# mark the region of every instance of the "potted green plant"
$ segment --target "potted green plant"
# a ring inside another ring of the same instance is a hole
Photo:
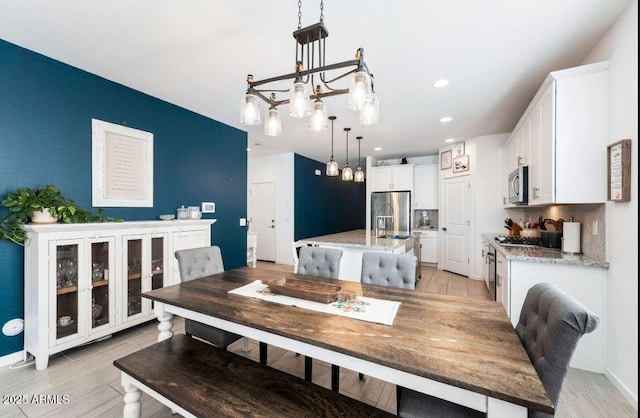
[[[54,223],[60,221],[67,223],[78,223],[95,222],[116,221],[116,219],[105,217],[99,207],[97,215],[84,210],[76,205],[72,200],[62,195],[58,187],[51,185],[45,185],[34,189],[26,187],[18,188],[14,191],[9,193],[5,199],[1,201],[0,204],[11,211],[0,220],[0,239],[7,239],[23,246],[27,237],[21,225],[29,222],[38,223]]]

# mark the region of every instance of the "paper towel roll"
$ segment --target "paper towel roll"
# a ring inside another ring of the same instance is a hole
[[[581,235],[581,223],[577,222],[564,222],[563,225],[563,244],[562,248],[563,252],[568,253],[580,253],[581,251],[580,247]]]

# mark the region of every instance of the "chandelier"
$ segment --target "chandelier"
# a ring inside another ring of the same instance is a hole
[[[261,80],[254,80],[250,73],[247,77],[248,88],[242,99],[241,108],[240,123],[246,125],[257,125],[261,124],[260,101],[266,102],[269,106],[265,115],[264,134],[268,136],[280,136],[282,129],[279,106],[288,105],[289,115],[294,118],[308,118],[308,128],[317,133],[328,129],[327,109],[323,99],[328,97],[348,94],[348,108],[360,112],[359,123],[363,125],[373,125],[379,123],[379,102],[374,89],[373,77],[364,61],[364,49],[359,47],[355,55],[355,59],[334,64],[327,64],[325,58],[328,33],[323,20],[324,1],[320,5],[320,22],[304,28],[301,27],[301,12],[302,2],[298,0],[298,28],[293,34],[296,49],[295,66],[294,72]],[[287,89],[269,88],[272,83],[290,79],[294,83]],[[351,75],[351,81],[348,88],[338,88],[333,83]],[[286,93],[286,98],[278,99],[275,93]],[[346,72],[335,74],[337,70],[347,69]]]

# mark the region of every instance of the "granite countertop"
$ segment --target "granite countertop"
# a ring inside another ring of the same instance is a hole
[[[438,230],[438,226],[431,226],[427,227],[421,226],[423,227],[416,227],[412,228],[412,231],[431,231]]]
[[[375,231],[363,230],[355,230],[315,237],[307,238],[300,240],[304,242],[316,245],[326,245],[342,247],[382,250],[393,250],[406,244],[407,239],[380,238],[376,238]]]
[[[549,249],[541,247],[506,247],[499,245],[495,238],[505,234],[489,233],[483,233],[482,237],[488,241],[497,251],[504,255],[507,260],[556,264],[564,264],[579,265],[589,267],[594,267],[609,268],[609,263],[603,259],[588,256],[581,254],[565,254],[559,250]]]

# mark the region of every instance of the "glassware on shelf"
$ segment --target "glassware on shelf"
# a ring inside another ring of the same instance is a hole
[[[92,281],[94,282],[103,280],[105,275],[104,272],[104,265],[101,263],[93,263],[92,268]]]
[[[160,270],[162,269],[163,261],[162,259],[158,259],[156,260],[152,260],[152,269],[153,271]]]
[[[131,259],[128,267],[128,273],[131,274],[140,274],[141,272],[141,261],[138,257],[138,259]]]

